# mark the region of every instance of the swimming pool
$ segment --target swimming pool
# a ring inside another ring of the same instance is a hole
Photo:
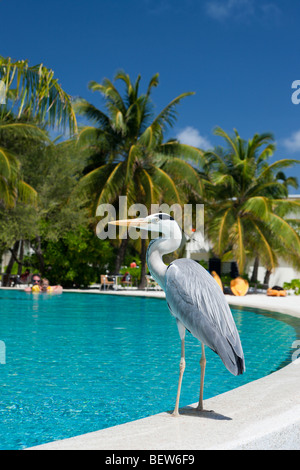
[[[176,397],[180,355],[180,342],[175,321],[169,313],[164,300],[135,297],[65,293],[61,296],[33,295],[18,291],[0,290],[0,339],[6,346],[6,364],[0,364],[0,449],[20,449],[101,429],[151,415],[156,413],[173,409]],[[206,348],[207,362],[204,399],[211,397],[273,372],[290,361],[292,343],[297,337],[297,321],[287,316],[266,312],[262,315],[251,309],[234,309],[233,313],[242,341],[246,362],[246,374],[235,377],[226,370],[218,356]],[[180,407],[197,402],[199,391],[201,345],[194,337],[187,333],[186,346],[186,367],[183,379]]]

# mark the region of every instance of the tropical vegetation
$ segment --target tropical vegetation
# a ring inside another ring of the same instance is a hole
[[[292,282],[284,282],[283,284],[283,288],[287,290],[292,290],[295,295],[300,295],[300,279],[294,279],[290,281]]]
[[[216,128],[215,134],[225,139],[225,146],[217,148],[204,154],[207,160],[207,180],[206,184],[207,194],[206,207],[207,211],[206,226],[208,237],[212,244],[214,254],[224,260],[233,259],[237,261],[240,272],[244,272],[247,259],[256,258],[256,268],[253,280],[255,280],[259,259],[268,272],[272,272],[277,265],[280,257],[287,260],[295,266],[300,268],[300,240],[299,235],[293,226],[284,218],[288,211],[299,212],[300,205],[298,201],[287,200],[289,185],[297,189],[297,180],[292,177],[287,178],[282,170],[300,162],[298,160],[284,159],[268,164],[275,150],[274,138],[270,133],[256,134],[248,141],[243,140],[235,129],[233,137],[220,128]]]
[[[91,82],[88,87],[93,91],[100,92],[105,101],[106,114],[85,100],[81,100],[76,103],[76,111],[90,120],[95,126],[86,126],[79,132],[78,139],[79,146],[93,149],[85,175],[80,181],[79,189],[89,196],[93,210],[98,206],[105,203],[118,204],[118,196],[127,196],[128,206],[139,203],[144,205],[149,210],[152,204],[163,202],[183,204],[188,200],[185,189],[187,185],[198,193],[202,193],[202,183],[198,173],[188,161],[192,159],[198,162],[203,159],[203,152],[190,146],[181,144],[176,140],[165,141],[164,137],[167,130],[172,127],[176,117],[176,108],[181,101],[193,93],[183,93],[171,101],[158,115],[154,115],[154,104],[151,98],[151,92],[159,83],[158,73],[151,78],[145,93],[140,93],[140,75],[134,83],[126,73],[122,71],[115,76],[114,83],[106,78],[102,84]],[[141,288],[145,285],[145,268],[146,242],[141,240],[141,261],[142,265]],[[128,239],[122,239],[116,267],[117,273],[122,263]],[[124,97],[118,90],[115,83],[120,80],[125,86]]]
[[[7,95],[6,104],[0,105],[0,259],[5,251],[11,254],[5,267],[7,284],[12,273],[21,273],[28,266],[32,272],[40,272],[53,283],[60,283],[66,287],[92,285],[105,272],[127,272],[129,268],[121,268],[134,260],[139,267],[132,271],[141,288],[145,285],[147,240],[100,240],[95,233],[97,222],[96,209],[100,204],[112,203],[119,212],[119,195],[127,196],[129,205],[141,202],[148,210],[153,203],[204,203],[206,235],[211,245],[211,255],[224,260],[236,260],[240,273],[246,273],[248,262],[255,260],[252,281],[256,281],[259,264],[266,269],[266,281],[282,257],[300,270],[300,202],[288,199],[289,189],[298,187],[297,179],[286,176],[285,170],[300,162],[292,159],[270,160],[275,151],[274,137],[270,133],[256,134],[247,142],[235,130],[232,135],[217,127],[214,133],[223,139],[222,145],[208,151],[183,144],[171,135],[180,103],[194,94],[189,92],[178,95],[160,111],[156,112],[152,93],[159,84],[159,74],[154,74],[143,92],[140,75],[134,81],[123,71],[118,72],[112,81],[106,78],[100,83],[90,82],[89,89],[97,94],[103,105],[98,107],[83,99],[74,100],[62,89],[53,73],[42,64],[31,67],[27,61],[17,61],[0,56],[0,80],[4,82]],[[78,128],[77,122],[83,117],[86,125]],[[62,132],[54,139],[53,130]]]

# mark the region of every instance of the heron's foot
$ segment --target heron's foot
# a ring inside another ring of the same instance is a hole
[[[171,412],[171,416],[174,417],[179,417],[180,415],[178,411],[174,410],[172,414]]]
[[[196,409],[197,411],[210,413],[213,412],[215,411],[213,410],[207,410],[202,407],[204,406],[198,405]]]

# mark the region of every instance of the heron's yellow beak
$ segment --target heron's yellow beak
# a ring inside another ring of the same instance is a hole
[[[114,221],[109,222],[109,224],[114,225],[132,227],[142,227],[146,228],[148,226],[148,222],[147,219],[143,218],[137,218],[135,219],[120,220]]]

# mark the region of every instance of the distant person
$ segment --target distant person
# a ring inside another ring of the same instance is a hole
[[[131,274],[130,276],[129,272],[126,272],[124,276],[121,278],[121,282],[130,282],[131,280]]]
[[[48,279],[44,279],[42,280],[39,274],[34,274],[32,277],[32,287],[29,287],[25,289],[26,292],[43,293],[41,292],[56,293],[60,293],[64,290],[63,289],[60,285],[54,286],[50,286],[49,283]]]
[[[32,282],[32,287],[29,287],[25,289],[26,292],[30,292],[34,291],[37,292],[41,291],[41,278],[39,274],[33,274],[32,277],[31,284]]]
[[[28,269],[26,269],[26,271],[20,275],[20,279],[21,283],[25,284],[28,283],[30,276],[30,270]]]
[[[51,293],[51,292],[56,293],[62,292],[63,288],[59,285],[55,286],[50,286],[48,279],[44,278],[42,281],[41,287],[41,291]]]

